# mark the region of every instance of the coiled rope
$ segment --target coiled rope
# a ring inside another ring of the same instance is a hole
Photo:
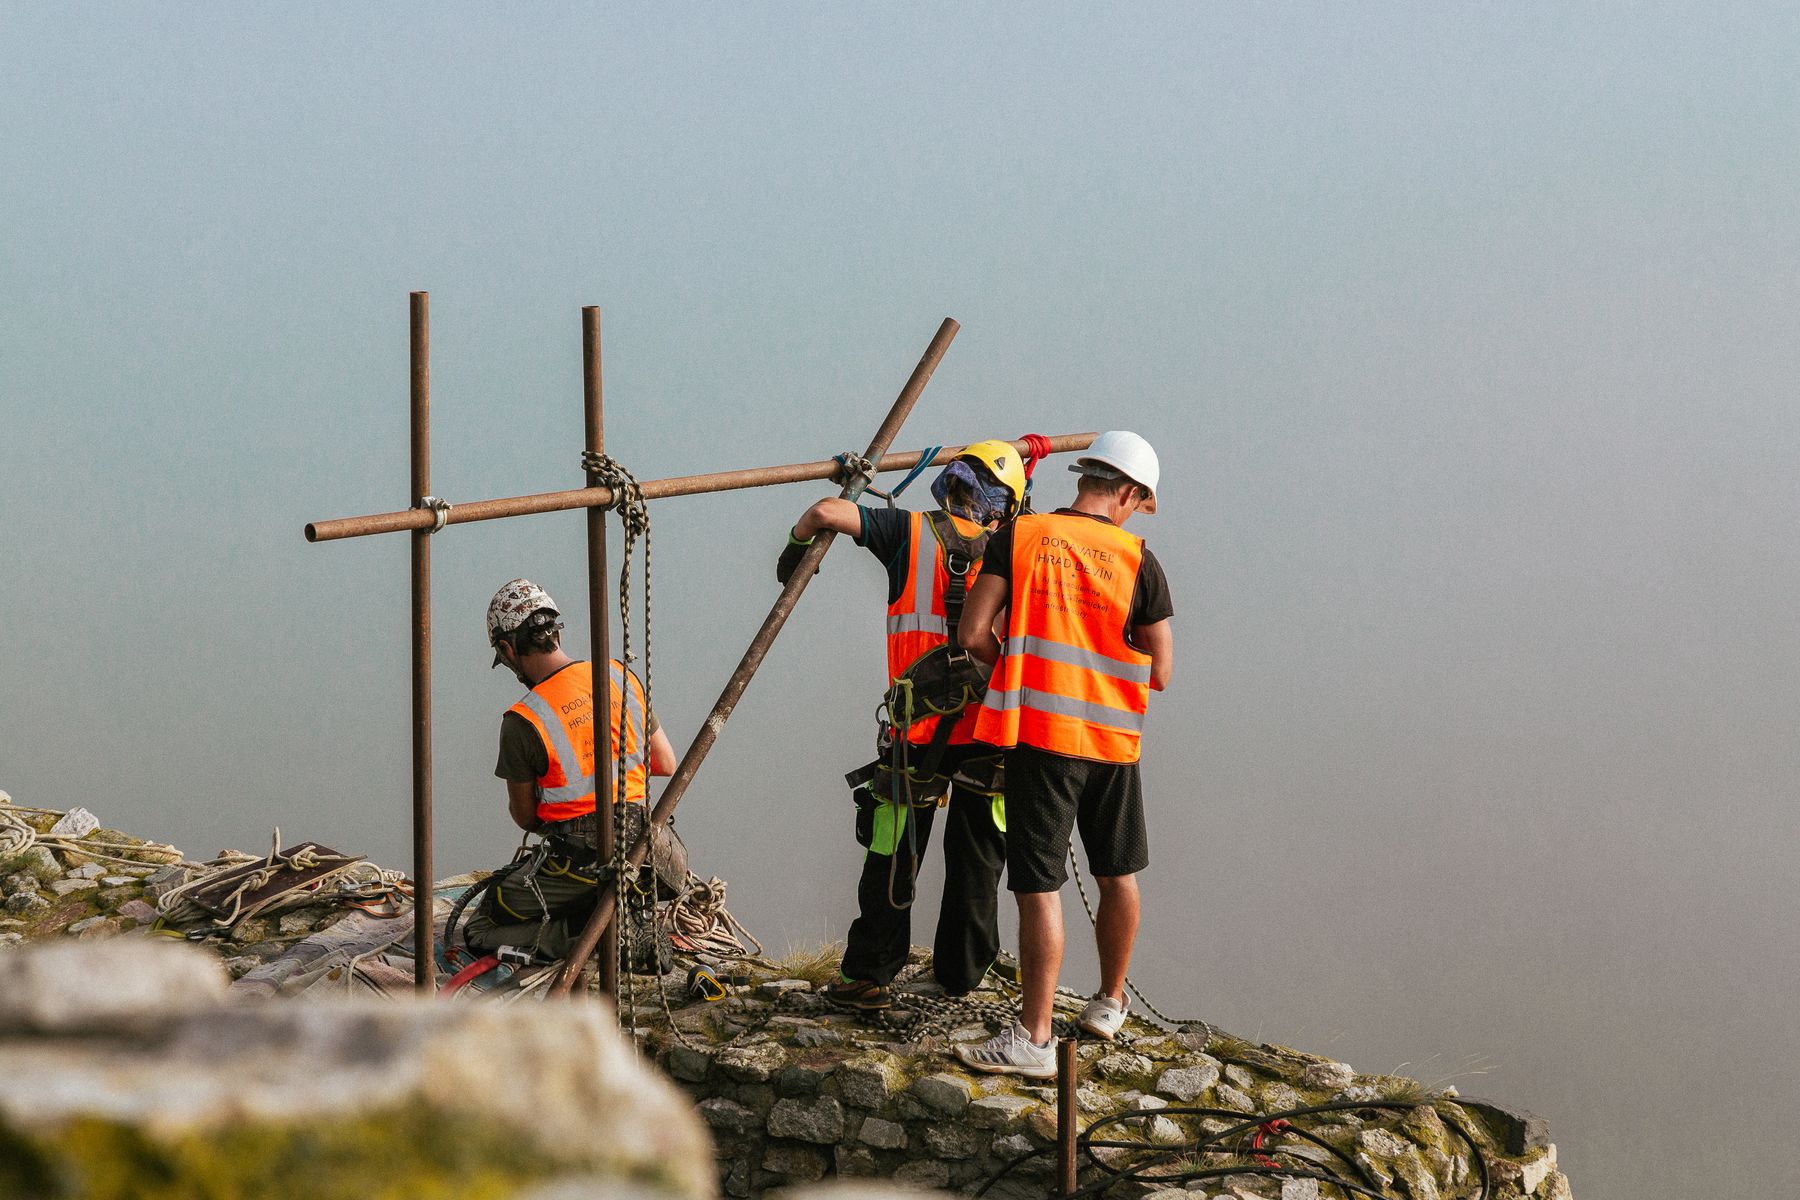
[[[90,840],[90,835],[76,835],[41,833],[31,823],[14,814],[29,813],[60,818],[67,815],[65,811],[14,805],[0,806],[0,856],[9,857],[20,855],[38,845],[68,853],[77,853],[89,858],[140,866],[151,865],[199,865],[188,862],[180,851],[171,846],[95,840]],[[108,851],[130,851],[137,854],[159,856],[148,861]]]

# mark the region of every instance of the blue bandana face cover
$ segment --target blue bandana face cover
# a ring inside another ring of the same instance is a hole
[[[950,481],[955,480],[963,482],[967,487],[971,499],[965,511],[956,512],[982,525],[1004,518],[1011,501],[1011,494],[1005,486],[990,479],[984,479],[969,463],[959,460],[951,463],[939,474],[932,486],[932,495],[939,505],[948,508],[946,497]]]

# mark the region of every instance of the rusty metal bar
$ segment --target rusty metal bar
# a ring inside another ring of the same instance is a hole
[[[643,833],[628,855],[632,865],[641,866],[647,858],[654,826],[669,819],[794,607],[836,535],[827,529],[817,534],[768,614],[660,796]],[[956,320],[946,317],[870,443],[865,455],[872,463],[882,458],[960,328]],[[552,987],[552,995],[566,995],[604,927],[612,920],[612,897],[604,895]],[[853,483],[842,488],[842,498],[855,499],[862,487]]]
[[[1071,1197],[1078,1187],[1077,1158],[1077,1116],[1078,1040],[1073,1037],[1059,1039],[1057,1046],[1057,1196]]]
[[[591,654],[594,683],[595,807],[600,862],[612,862],[615,852],[613,768],[615,760],[611,741],[610,650],[610,625],[607,598],[607,551],[606,508],[590,507],[586,511]],[[588,306],[581,310],[585,448],[597,454],[604,454],[600,325],[598,307]],[[599,979],[602,995],[617,1002],[617,921],[608,923],[599,942]],[[596,882],[596,889],[605,891],[605,883]],[[591,473],[588,480],[591,487],[596,481]]]
[[[433,866],[430,551],[431,528],[414,529],[411,548],[413,774],[413,856],[415,989],[428,994],[434,989]],[[429,417],[429,308],[427,292],[412,292],[410,298],[410,389],[411,497],[414,505],[421,505],[430,492]],[[430,511],[421,507],[417,510],[432,524]]]
[[[647,500],[832,478],[839,470],[837,462],[826,460],[652,480],[642,483],[642,493]],[[531,514],[610,506],[614,499],[609,489],[592,487],[456,504],[447,515],[446,524],[453,525]],[[433,514],[410,510],[314,522],[305,527],[306,539],[317,542],[423,528],[436,523]],[[876,470],[885,473],[912,469],[924,455],[922,450],[883,455]],[[1098,434],[1091,432],[1053,436],[1050,440],[1053,454],[1086,449]],[[964,447],[951,445],[939,451],[943,461]],[[1027,448],[1023,439],[1011,443],[1023,454]]]

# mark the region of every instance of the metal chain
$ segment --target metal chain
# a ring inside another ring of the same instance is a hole
[[[1175,1029],[1196,1028],[1205,1033],[1205,1040],[1210,1041],[1217,1031],[1211,1024],[1198,1018],[1179,1019],[1168,1016],[1153,1004],[1141,991],[1130,978],[1126,977],[1125,984],[1133,996],[1151,1013],[1165,1024]],[[1068,851],[1069,860],[1081,900],[1091,923],[1097,928],[1097,915],[1086,891],[1081,870],[1071,841]]]

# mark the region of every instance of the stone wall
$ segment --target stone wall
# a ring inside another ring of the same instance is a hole
[[[1052,1083],[967,1073],[947,1050],[954,1042],[988,1036],[988,1028],[972,1023],[921,1043],[894,1042],[890,1031],[848,1014],[832,1013],[798,981],[765,980],[720,1003],[675,1006],[673,1028],[649,1005],[641,1035],[661,1066],[690,1094],[713,1133],[721,1190],[735,1200],[776,1188],[832,1178],[886,1180],[909,1186],[972,1191],[1010,1161],[1031,1155],[989,1195],[1043,1197],[1055,1168],[1056,1096]],[[1319,1196],[1319,1180],[1296,1177],[1308,1172],[1363,1180],[1385,1194],[1425,1200],[1473,1195],[1486,1168],[1490,1195],[1501,1200],[1565,1200],[1570,1194],[1541,1121],[1396,1077],[1360,1075],[1344,1064],[1284,1048],[1189,1032],[1177,1037],[1133,1020],[1121,1045],[1087,1041],[1081,1047],[1080,1125],[1117,1113],[1130,1117],[1099,1136],[1144,1147],[1097,1151],[1117,1168],[1246,1123],[1250,1116],[1336,1103],[1340,1109],[1293,1121],[1317,1143],[1292,1130],[1264,1134],[1265,1159],[1214,1154],[1184,1164],[1221,1173],[1186,1185],[1182,1197],[1299,1200]],[[1118,1185],[1108,1195],[1126,1198],[1170,1190],[1151,1179]],[[1227,1169],[1277,1165],[1289,1179]],[[1180,1113],[1185,1108],[1217,1109],[1215,1117]]]

